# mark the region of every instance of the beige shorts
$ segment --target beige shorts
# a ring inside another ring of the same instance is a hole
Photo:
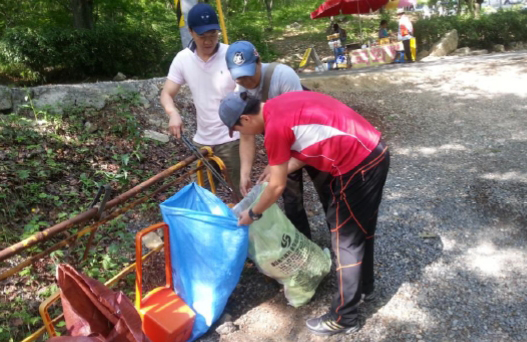
[[[234,190],[241,199],[241,195],[239,190],[240,180],[240,154],[239,152],[240,140],[234,141],[218,145],[211,146],[213,150],[215,156],[219,157],[224,163],[227,169],[228,175],[232,183]],[[194,145],[199,148],[206,146],[194,142]]]

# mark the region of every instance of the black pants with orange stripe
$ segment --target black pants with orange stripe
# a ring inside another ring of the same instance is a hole
[[[389,168],[389,152],[382,141],[364,161],[351,171],[341,176],[333,178],[330,186],[333,196],[328,208],[327,217],[331,232],[332,248],[335,256],[338,290],[333,299],[330,312],[338,322],[344,325],[353,325],[358,316],[358,306],[362,293],[368,293],[374,290],[374,238],[377,221],[378,209],[381,202],[383,189]]]
[[[283,193],[284,206],[285,214],[295,227],[309,239],[311,239],[311,232],[308,217],[304,207],[304,202],[303,197],[304,193],[303,184],[303,169],[306,170],[312,181],[315,189],[323,206],[324,213],[326,213],[331,197],[328,185],[332,176],[328,173],[320,171],[310,166],[306,166],[288,175],[287,184],[286,188]]]

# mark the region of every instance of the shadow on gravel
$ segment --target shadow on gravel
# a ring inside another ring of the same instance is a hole
[[[527,205],[527,183],[525,151],[525,122],[518,109],[526,105],[525,98],[508,94],[484,94],[490,101],[477,102],[466,96],[480,96],[463,89],[446,94],[425,89],[418,96],[438,99],[446,96],[448,101],[436,101],[451,114],[431,119],[433,115],[442,115],[439,110],[429,106],[429,112],[420,116],[410,108],[404,108],[414,115],[414,125],[389,125],[391,133],[395,136],[392,175],[388,185],[388,197],[384,202],[390,213],[388,220],[403,221],[386,223],[383,227],[390,244],[399,241],[404,253],[379,239],[379,278],[403,279],[383,286],[388,292],[380,304],[365,312],[367,316],[390,301],[391,296],[399,290],[410,298],[401,298],[410,307],[396,307],[399,316],[384,322],[383,330],[402,339],[419,340],[414,336],[423,336],[426,341],[458,340],[471,341],[526,340],[527,336],[522,327],[526,326],[522,314],[526,304],[526,277]],[[416,243],[416,237],[426,231],[432,232],[442,242],[424,239],[430,245],[428,249]],[[393,337],[387,336],[376,341],[394,341]],[[401,96],[401,102],[410,101],[412,96]],[[404,311],[415,313],[415,319],[406,315]],[[389,254],[390,265],[383,265]],[[413,285],[403,289],[407,282]]]

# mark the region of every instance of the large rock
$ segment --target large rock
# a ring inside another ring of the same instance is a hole
[[[15,113],[19,105],[27,104],[28,98],[29,100],[28,96],[32,96],[30,97],[33,98],[33,88],[14,88],[11,90],[12,100],[13,110]]]
[[[27,89],[21,88],[15,88],[11,89],[12,107],[14,111],[19,107],[28,103],[28,93],[31,98],[36,109],[43,109],[48,111],[61,113],[65,110],[72,108],[92,108],[96,110],[102,110],[109,102],[128,99],[130,94],[140,94],[139,100],[143,107],[147,108],[151,106],[151,102],[158,101],[159,95],[159,89],[165,81],[165,78],[155,78],[148,80],[129,81],[123,82],[105,82],[81,84],[63,85],[53,85],[39,86]],[[187,101],[186,94],[183,98]]]
[[[440,57],[445,56],[453,52],[457,49],[459,39],[457,30],[453,29],[442,37],[440,41],[433,46],[430,52],[430,56],[435,57]]]
[[[122,81],[126,80],[127,76],[120,72],[118,72],[116,76],[115,76],[113,80],[116,81]]]
[[[0,111],[7,111],[11,109],[12,109],[13,105],[12,100],[12,96],[11,89],[7,87],[3,86],[0,86]]]
[[[93,108],[97,110],[103,109],[106,103],[107,96],[95,87],[92,87],[87,84],[81,84],[79,85],[68,85],[42,86],[33,88],[33,103],[36,108],[46,110],[50,112],[62,113],[65,109],[69,109],[75,107],[88,108]]]
[[[167,143],[169,140],[169,136],[165,134],[150,130],[145,130],[144,133],[144,137],[147,138],[158,141],[163,143]]]

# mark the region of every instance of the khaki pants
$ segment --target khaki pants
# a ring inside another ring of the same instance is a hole
[[[234,190],[238,194],[239,198],[242,198],[241,194],[239,190],[240,180],[240,157],[239,148],[240,144],[239,140],[234,141],[218,145],[210,146],[213,151],[215,156],[219,157],[224,163],[227,169],[228,175],[232,183]],[[194,145],[199,148],[206,146],[194,142]]]

